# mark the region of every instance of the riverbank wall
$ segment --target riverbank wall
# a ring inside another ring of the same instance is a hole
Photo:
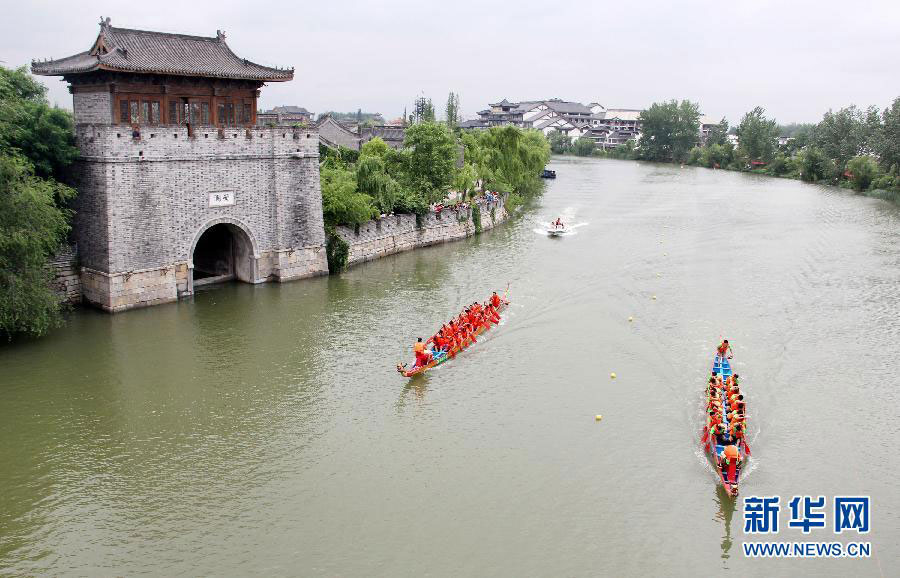
[[[66,245],[50,259],[47,266],[51,269],[53,276],[51,286],[61,302],[73,304],[79,304],[82,299],[82,286],[77,251],[75,245]]]
[[[336,226],[336,233],[350,247],[346,265],[350,266],[400,252],[465,238],[478,233],[477,219],[473,206],[458,208],[445,208],[440,211],[432,211],[417,219],[416,215],[391,215],[366,222],[357,227]],[[488,230],[506,220],[509,216],[506,210],[505,197],[499,196],[493,201],[480,200],[477,204],[480,212],[480,230]]]

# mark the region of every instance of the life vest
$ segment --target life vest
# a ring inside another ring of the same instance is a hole
[[[720,356],[724,356],[727,351],[728,347],[728,344],[724,343],[720,344],[717,348],[717,351]]]
[[[492,303],[494,307],[499,307],[501,302],[501,301],[498,295],[494,294],[493,294],[491,298],[491,303]]]

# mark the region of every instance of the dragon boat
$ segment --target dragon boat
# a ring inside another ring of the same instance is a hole
[[[425,372],[444,363],[449,360],[454,358],[472,344],[471,339],[462,346],[456,346],[448,351],[442,351],[435,354],[433,358],[428,364],[420,366],[414,366],[410,369],[407,369],[405,364],[398,363],[397,367],[397,371],[405,377],[411,377]],[[505,310],[509,304],[508,298],[505,296],[498,307],[496,309],[498,314]],[[479,326],[474,332],[475,338],[488,330],[483,326]]]
[[[739,481],[741,470],[749,454],[749,448],[743,438],[736,440],[726,433],[730,431],[730,425],[728,421],[728,411],[723,416],[723,423],[726,434],[717,436],[714,432],[709,431],[708,424],[704,426],[701,440],[707,455],[715,469],[719,481],[730,496],[734,497],[738,496]],[[722,379],[723,383],[729,381],[733,374],[728,358],[716,355],[712,367],[712,375]],[[722,388],[717,394],[721,396],[722,406],[728,408],[728,401],[726,388]],[[727,459],[729,453],[733,455]]]

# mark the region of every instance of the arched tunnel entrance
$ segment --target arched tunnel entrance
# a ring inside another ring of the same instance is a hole
[[[236,280],[252,283],[255,281],[254,274],[254,253],[252,244],[246,232],[231,223],[220,223],[207,228],[197,241],[192,255],[193,269],[193,286]]]

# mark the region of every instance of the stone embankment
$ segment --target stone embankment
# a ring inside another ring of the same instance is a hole
[[[361,224],[358,228],[342,226],[336,227],[336,232],[349,246],[348,266],[417,248],[469,237],[477,233],[473,208],[469,206],[460,209],[446,208],[440,211],[432,211],[422,217],[417,224],[416,215],[390,215]],[[491,201],[479,199],[481,230],[487,230],[504,221],[508,217],[503,196]]]
[[[80,273],[78,263],[77,252],[74,246],[66,245],[48,261],[48,266],[53,272],[52,287],[59,297],[60,301],[75,304],[80,303],[82,298],[82,289]]]
[[[349,246],[348,266],[408,250],[465,238],[477,233],[473,205],[460,208],[445,208],[440,211],[432,211],[417,220],[415,215],[391,215],[362,224],[359,228],[338,226],[337,233]],[[52,284],[61,301],[76,304],[81,303],[85,290],[84,283],[93,284],[96,273],[81,266],[75,246],[65,246],[47,263],[54,273]],[[488,230],[509,218],[505,206],[505,199],[501,196],[488,201],[481,198],[477,204],[480,211],[481,230]],[[186,272],[173,267],[169,273],[177,278]]]

